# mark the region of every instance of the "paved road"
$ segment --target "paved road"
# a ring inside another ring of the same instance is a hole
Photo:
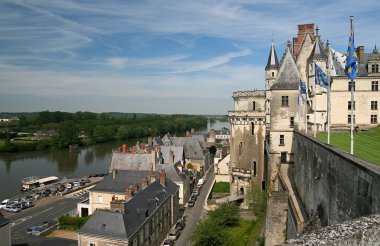
[[[174,245],[183,246],[191,245],[190,237],[200,219],[206,216],[205,202],[207,198],[207,194],[211,187],[215,177],[213,168],[210,168],[207,176],[206,181],[203,186],[195,204],[194,207],[190,207],[186,208],[185,212],[186,218],[186,225],[184,229],[183,229],[179,238]]]
[[[77,245],[77,241],[61,239],[55,239],[36,236],[31,236],[26,234],[27,228],[37,225],[42,225],[44,221],[54,220],[60,216],[69,212],[76,208],[78,202],[88,197],[88,193],[82,192],[77,195],[72,195],[68,197],[49,197],[50,201],[41,203],[34,207],[24,210],[20,213],[12,215],[9,219],[10,219],[12,227],[12,245],[52,245],[56,246],[61,245]]]

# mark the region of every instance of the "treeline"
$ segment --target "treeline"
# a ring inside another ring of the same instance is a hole
[[[40,150],[44,149],[65,148],[72,144],[87,145],[103,142],[133,138],[138,138],[150,136],[163,136],[166,132],[175,133],[179,135],[192,128],[198,129],[206,127],[208,119],[204,116],[188,115],[160,115],[138,114],[120,115],[109,113],[103,113],[99,114],[90,112],[80,112],[72,113],[56,111],[56,112],[43,111],[33,115],[20,115],[17,120],[0,124],[0,129],[4,134],[5,138],[3,146],[0,143],[0,151],[9,151]],[[42,137],[37,141],[30,141],[26,138],[11,141],[11,132],[26,133],[34,134],[38,132],[43,133],[47,132],[51,135]]]

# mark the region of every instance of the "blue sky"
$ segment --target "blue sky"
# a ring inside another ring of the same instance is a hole
[[[264,71],[272,38],[280,60],[288,41],[297,34],[297,24],[314,23],[319,26],[321,37],[324,42],[329,39],[334,49],[344,53],[347,46],[349,30],[349,15],[355,15],[355,45],[364,45],[367,52],[371,51],[376,43],[380,46],[380,35],[378,31],[380,7],[377,1],[333,1],[233,0],[229,1],[189,0],[116,1],[90,0],[86,1],[16,0],[0,0],[0,112],[23,112],[49,110],[70,111],[169,113],[224,114],[233,109],[232,92],[240,90],[264,89]]]

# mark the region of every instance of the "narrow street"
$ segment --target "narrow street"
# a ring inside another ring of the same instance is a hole
[[[213,165],[209,170],[206,176],[207,176],[206,180],[196,201],[194,207],[190,207],[186,208],[185,212],[186,218],[186,225],[177,241],[176,240],[175,245],[182,246],[191,245],[190,237],[200,219],[206,216],[207,212],[205,208],[206,206],[206,201],[208,193],[212,186],[215,177]]]

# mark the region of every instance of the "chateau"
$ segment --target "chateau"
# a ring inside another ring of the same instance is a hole
[[[375,45],[371,53],[365,53],[363,45],[357,47],[359,75],[352,83],[344,74],[345,56],[333,49],[328,40],[324,46],[319,33],[319,29],[312,24],[298,25],[298,36],[293,38],[293,43],[289,42],[279,62],[274,44],[272,43],[265,71],[265,90],[239,91],[233,93],[234,105],[234,110],[228,112],[229,120],[231,125],[230,154],[231,195],[246,195],[253,184],[257,185],[268,192],[268,205],[266,227],[266,245],[274,245],[282,242],[287,238],[293,238],[300,230],[310,217],[316,213],[317,208],[301,208],[292,187],[306,185],[292,179],[292,175],[302,175],[294,168],[298,165],[297,160],[302,163],[311,156],[301,157],[295,155],[299,149],[301,140],[300,133],[306,138],[316,132],[327,131],[328,117],[330,113],[331,131],[349,131],[352,119],[356,127],[363,130],[377,126],[379,115],[378,104],[380,100],[380,93],[378,89],[380,78],[379,66],[380,62],[380,55]],[[315,83],[315,64],[322,68],[323,72],[331,76],[330,111],[328,109],[328,102],[327,89]],[[377,205],[365,212],[346,217],[345,219],[353,218],[380,211]],[[323,158],[312,153],[314,159],[311,163],[318,164]],[[300,84],[302,80],[306,85],[306,94],[300,93]],[[354,102],[351,106],[351,85],[355,92]],[[318,211],[319,217],[328,216],[330,212]],[[372,180],[378,178],[380,172],[375,174],[376,178],[366,178],[370,187]],[[247,209],[250,205],[246,198],[241,207]],[[288,223],[292,222],[291,218],[295,218],[291,227],[296,228],[293,232]],[[294,211],[293,215],[287,214],[288,209]],[[351,110],[353,106],[354,116],[351,120]],[[314,180],[320,180],[320,176],[314,175]],[[340,222],[344,221],[341,217],[334,222]],[[301,201],[303,196],[307,198],[307,194],[301,194]],[[329,225],[331,220],[324,224]]]

